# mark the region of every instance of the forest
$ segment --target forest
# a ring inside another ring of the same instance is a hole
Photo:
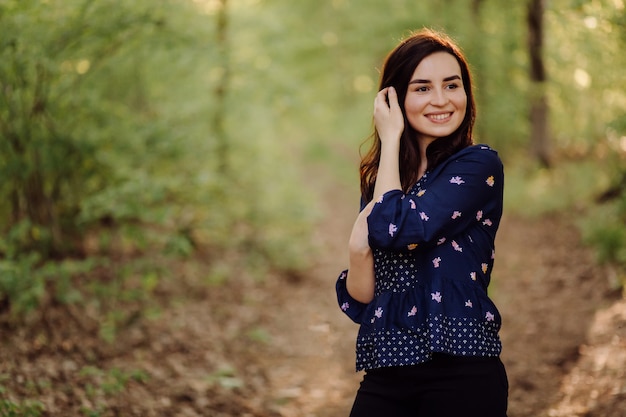
[[[354,332],[334,303],[334,279],[347,260],[347,238],[358,209],[359,151],[372,130],[372,108],[382,62],[390,49],[411,31],[427,27],[445,31],[461,45],[472,67],[478,110],[474,141],[495,147],[504,163],[506,176],[502,266],[495,278],[495,297],[510,305],[511,339],[511,416],[622,416],[626,411],[626,97],[626,13],[624,0],[529,0],[510,2],[491,0],[304,0],[0,0],[0,205],[0,416],[346,416],[358,382],[352,368]],[[535,325],[553,330],[551,344],[537,357]],[[544,305],[533,311],[514,296],[546,297]],[[529,324],[535,316],[556,317],[552,322]]]

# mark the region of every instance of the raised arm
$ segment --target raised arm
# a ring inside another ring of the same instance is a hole
[[[381,141],[381,153],[374,193],[374,200],[366,205],[357,218],[352,231],[349,244],[350,263],[346,286],[349,293],[355,300],[367,304],[373,299],[375,287],[374,264],[373,256],[369,243],[369,234],[367,220],[376,199],[388,191],[401,189],[399,169],[399,156],[400,138],[404,128],[404,119],[398,101],[396,92],[393,86],[380,90],[375,99],[374,106],[374,120],[378,136]]]
[[[371,247],[387,250],[412,250],[442,243],[467,229],[472,224],[478,223],[484,231],[494,236],[502,213],[503,181],[502,165],[495,151],[485,146],[475,146],[464,150],[445,162],[429,175],[426,185],[420,193],[407,195],[397,190],[390,190],[377,200],[368,219],[369,241]]]
[[[399,160],[400,138],[404,129],[404,118],[400,107],[398,103],[397,93],[393,87],[389,87],[380,91],[375,98],[374,111],[374,120],[377,132],[381,142],[381,152],[374,192],[374,201],[387,192],[393,190],[401,190],[401,185],[399,169]]]

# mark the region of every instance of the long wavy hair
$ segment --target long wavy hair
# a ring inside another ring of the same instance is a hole
[[[427,167],[430,171],[450,156],[462,149],[473,144],[472,132],[476,113],[469,66],[459,47],[445,34],[428,29],[424,29],[413,33],[398,44],[386,57],[380,79],[379,90],[391,86],[396,89],[400,106],[405,117],[405,126],[400,142],[399,164],[402,189],[406,194],[417,181],[421,162],[416,130],[412,128],[406,117],[404,105],[409,83],[416,68],[423,59],[436,52],[447,52],[454,56],[459,64],[464,88],[467,98],[466,114],[459,128],[449,136],[440,138],[432,142],[427,149]],[[381,147],[380,138],[375,128],[370,138],[371,146],[369,150],[361,159],[360,170],[361,193],[365,203],[372,199],[379,166]]]

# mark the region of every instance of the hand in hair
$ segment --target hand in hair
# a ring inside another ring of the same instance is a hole
[[[404,129],[404,117],[398,101],[397,93],[394,87],[388,87],[381,90],[376,96],[374,106],[374,120],[376,129],[381,142],[385,143],[389,141],[393,141],[393,143],[398,143],[401,135]]]

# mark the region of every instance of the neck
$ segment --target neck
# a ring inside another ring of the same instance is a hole
[[[420,157],[420,165],[418,173],[418,178],[421,178],[427,170],[427,163],[428,165],[427,155],[426,151],[428,147],[436,138],[422,137],[418,137],[417,139],[418,141]]]

